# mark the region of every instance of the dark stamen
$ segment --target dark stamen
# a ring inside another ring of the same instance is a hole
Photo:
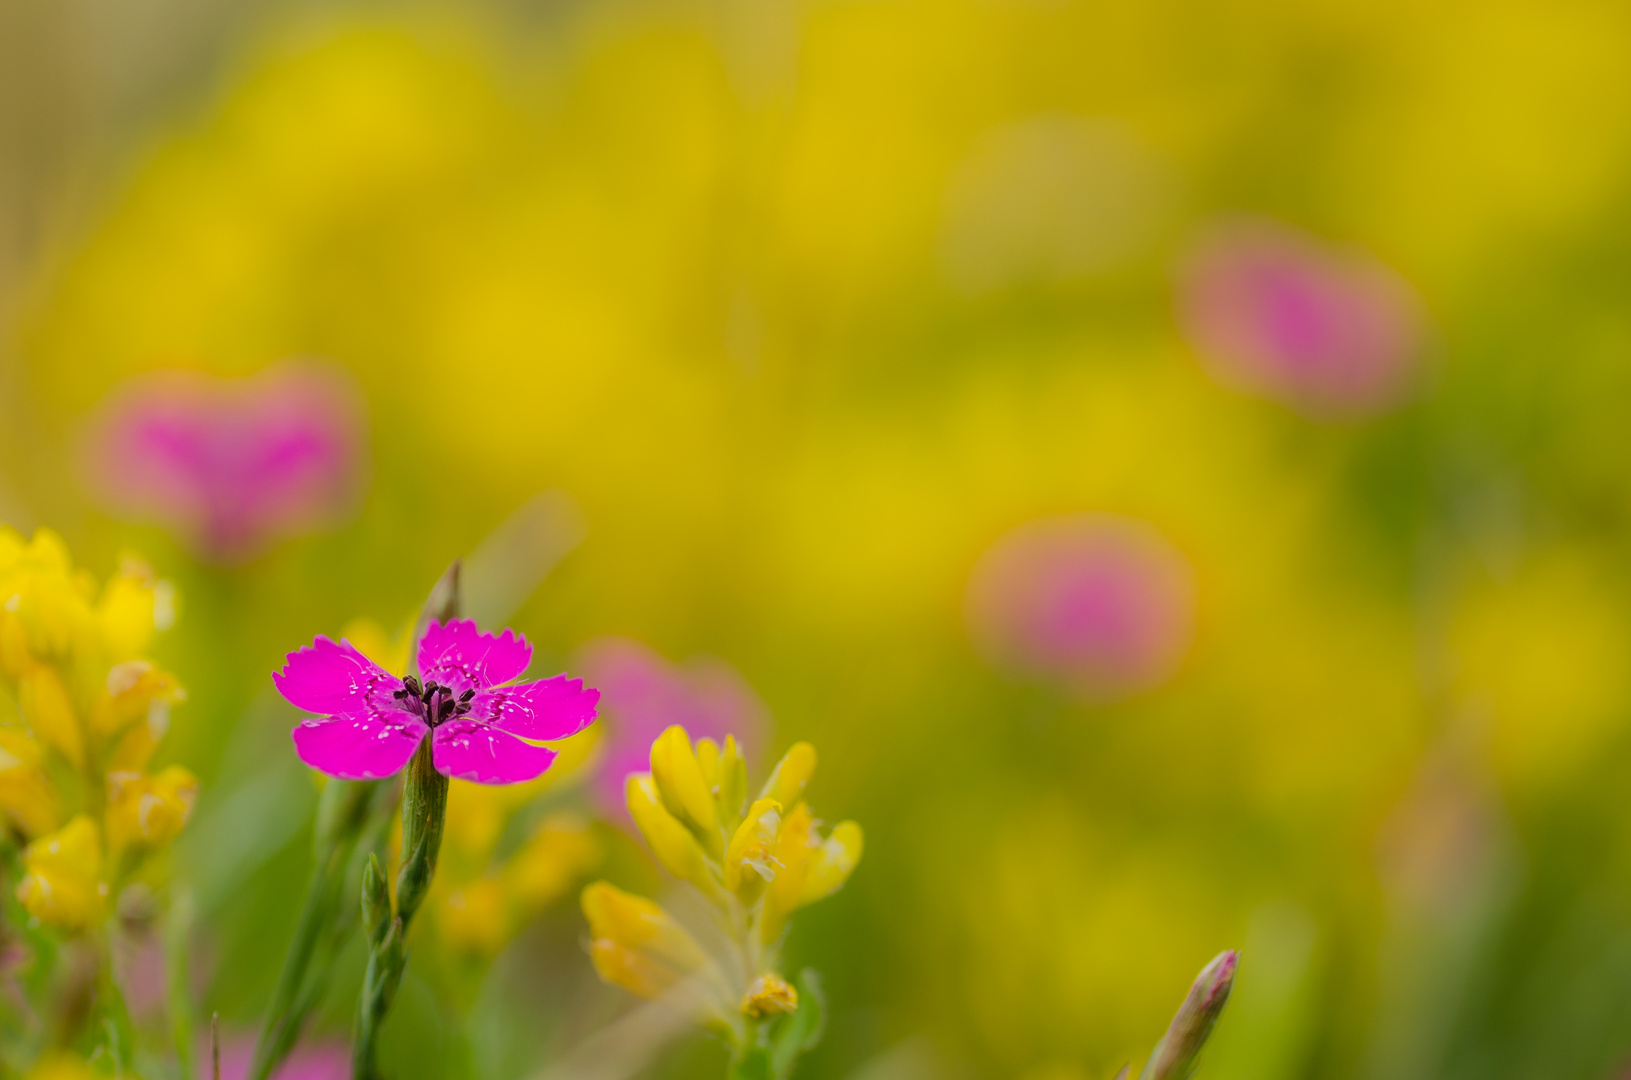
[[[460,695],[459,702],[464,703],[469,702],[473,697],[475,693],[474,689],[467,689]]]

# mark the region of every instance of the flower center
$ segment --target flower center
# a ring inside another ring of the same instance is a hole
[[[406,707],[420,715],[431,728],[469,712],[475,691],[469,688],[455,697],[454,689],[428,680],[422,687],[415,676],[409,675],[404,678],[404,687],[394,692],[393,697],[404,702]]]

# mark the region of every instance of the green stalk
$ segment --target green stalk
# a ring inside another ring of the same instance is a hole
[[[370,953],[356,1019],[356,1033],[353,1045],[353,1080],[378,1080],[377,1052],[379,1032],[398,991],[407,964],[406,934],[430,887],[437,864],[445,822],[449,780],[434,768],[431,740],[427,732],[407,767],[402,797],[402,864],[397,878],[396,907],[393,914],[383,872],[372,857],[362,873],[361,913],[370,943]],[[433,617],[445,622],[460,615],[459,562],[455,562],[434,590],[422,622]]]

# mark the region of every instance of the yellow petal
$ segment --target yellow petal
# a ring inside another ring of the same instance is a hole
[[[19,686],[19,705],[25,720],[35,735],[58,750],[78,768],[84,764],[84,735],[66,689],[54,668],[44,665],[35,668],[24,677]]]
[[[649,955],[620,945],[608,939],[593,939],[590,945],[590,956],[596,971],[605,982],[621,987],[647,1000],[656,998],[683,978],[679,973]]]
[[[863,837],[861,827],[853,821],[845,821],[834,827],[831,834],[811,855],[799,896],[799,905],[812,903],[836,892],[847,880],[861,857],[863,845]]]
[[[626,781],[626,799],[628,808],[639,830],[664,868],[675,877],[692,882],[711,894],[717,892],[701,849],[692,833],[667,810],[649,774],[631,774]]]
[[[727,823],[727,827],[734,826],[740,819],[747,796],[746,769],[745,761],[738,744],[733,736],[727,736],[723,745],[716,770],[715,789],[715,800],[720,812],[721,821]]]
[[[158,584],[151,568],[139,560],[127,555],[121,561],[120,569],[105,585],[96,613],[107,655],[117,662],[137,657],[147,648],[157,627],[156,610],[158,606],[155,594]]]
[[[96,823],[87,815],[79,815],[58,831],[41,837],[25,848],[22,857],[24,875],[17,889],[18,898],[31,915],[47,925],[66,931],[84,930],[100,918],[107,893],[107,886],[101,879],[101,845]]]
[[[798,803],[816,767],[817,755],[812,745],[806,742],[799,742],[790,747],[773,771],[761,794],[761,798],[774,798],[784,806],[792,806]]]
[[[672,815],[693,828],[710,854],[718,857],[722,846],[718,833],[717,817],[710,788],[684,729],[678,726],[671,726],[663,732],[653,744],[650,752],[651,774],[664,804]]]
[[[746,903],[754,902],[765,883],[774,879],[778,863],[774,850],[781,824],[781,805],[772,799],[761,799],[753,804],[744,820],[733,835],[724,860],[724,880],[726,888],[736,893]]]

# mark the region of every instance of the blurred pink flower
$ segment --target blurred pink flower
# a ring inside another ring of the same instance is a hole
[[[350,1080],[350,1052],[344,1043],[333,1041],[313,1041],[298,1045],[272,1074],[272,1080]],[[256,1041],[254,1035],[244,1034],[223,1037],[221,1048],[221,1080],[243,1080],[247,1076]],[[207,1080],[211,1075],[211,1057],[208,1032],[205,1032],[196,1058],[199,1076]]]
[[[114,512],[134,518],[156,520],[181,533],[201,554],[218,561],[233,562],[257,553],[271,540],[309,530],[334,517],[350,503],[359,484],[363,450],[362,411],[355,388],[341,375],[313,366],[289,364],[238,379],[222,379],[195,372],[160,372],[132,378],[110,395],[93,418],[86,442],[88,472],[94,489]]]
[[[1062,684],[1082,698],[1093,701],[1113,700],[1160,684],[1175,670],[1190,641],[1194,618],[1194,580],[1186,560],[1163,536],[1143,522],[1111,515],[1085,514],[1038,519],[1016,528],[998,540],[978,559],[967,592],[967,618],[975,646],[992,665],[1023,677]]]
[[[604,740],[592,790],[606,815],[625,819],[624,784],[629,773],[648,771],[650,745],[667,726],[683,725],[693,739],[710,738],[720,742],[726,734],[734,735],[749,758],[768,735],[769,717],[764,705],[738,673],[723,661],[696,657],[682,666],[671,662],[637,640],[607,636],[590,642],[580,651],[578,665],[600,691]]]
[[[1374,412],[1396,402],[1404,393],[1423,350],[1424,334],[1420,303],[1410,286],[1397,274],[1367,255],[1335,249],[1298,230],[1269,221],[1242,221],[1219,226],[1195,246],[1180,269],[1178,297],[1182,327],[1220,381],[1287,402],[1313,417],[1330,417]]]

